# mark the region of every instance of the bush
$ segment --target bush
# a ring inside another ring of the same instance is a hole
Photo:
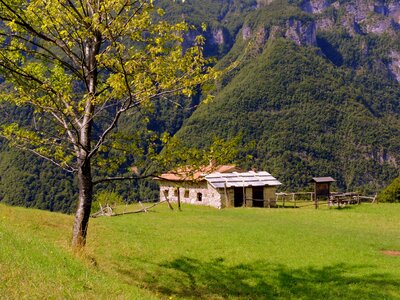
[[[382,191],[380,193],[378,196],[378,200],[381,202],[400,202],[400,177],[398,177]]]
[[[94,213],[100,210],[100,205],[103,207],[107,205],[112,206],[121,205],[125,203],[124,200],[121,195],[120,195],[114,191],[101,191],[97,193],[96,192],[93,203],[92,202],[91,212]]]

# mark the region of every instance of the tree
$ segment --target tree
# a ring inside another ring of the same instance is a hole
[[[189,28],[186,23],[170,24],[162,20],[162,10],[155,10],[152,0],[35,0],[31,1],[15,0],[0,0],[0,35],[1,39],[0,58],[0,68],[4,75],[1,100],[20,106],[28,106],[34,111],[32,125],[10,124],[1,127],[1,135],[8,140],[10,145],[29,151],[76,175],[78,184],[79,196],[74,222],[72,244],[78,248],[85,244],[94,186],[93,173],[101,153],[111,149],[116,128],[122,116],[130,112],[139,112],[150,107],[153,100],[168,96],[181,94],[190,96],[195,87],[215,75],[202,54],[203,38],[197,37],[192,48],[182,49],[183,35]]]
[[[389,185],[378,194],[378,200],[381,202],[400,202],[400,177],[398,177],[392,181]]]

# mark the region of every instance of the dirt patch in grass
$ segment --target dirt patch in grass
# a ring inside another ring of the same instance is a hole
[[[398,250],[382,250],[381,252],[386,255],[391,256],[400,256],[400,251]]]

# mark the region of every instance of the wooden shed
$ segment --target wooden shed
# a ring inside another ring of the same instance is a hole
[[[314,182],[314,189],[315,197],[316,199],[325,198],[329,198],[330,194],[330,187],[331,183],[337,181],[331,177],[314,177],[313,179],[312,177],[312,182]]]

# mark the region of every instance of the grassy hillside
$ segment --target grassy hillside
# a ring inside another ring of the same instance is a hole
[[[1,245],[0,258],[0,299],[80,299],[84,298],[93,299],[119,298],[122,294],[124,298],[135,299],[145,298],[151,299],[152,295],[135,287],[130,286],[111,276],[98,270],[95,266],[95,262],[89,253],[75,254],[71,252],[68,246],[70,233],[72,226],[72,217],[60,214],[20,208],[12,208],[0,204],[0,241]],[[94,225],[93,236],[96,230]]]
[[[400,206],[395,204],[383,204],[375,205],[363,204],[359,206],[340,210],[334,209],[236,209],[216,210],[209,208],[184,206],[182,212],[172,211],[160,206],[148,214],[127,215],[122,217],[93,219],[90,227],[88,246],[85,253],[73,254],[68,247],[72,218],[66,215],[0,205],[0,298],[71,298],[168,299],[249,299],[289,299],[400,299],[398,284],[400,277],[400,258],[383,254],[381,250],[400,250],[398,235]]]

